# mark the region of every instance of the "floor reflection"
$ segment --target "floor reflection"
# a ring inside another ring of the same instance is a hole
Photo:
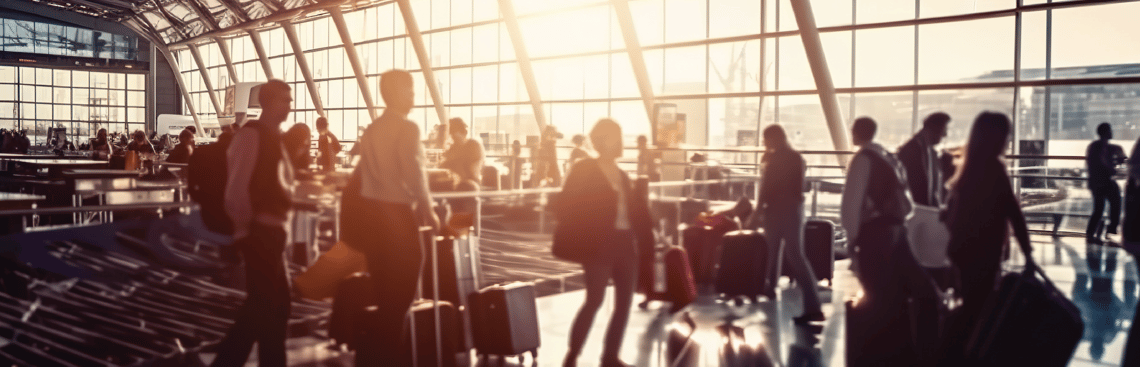
[[[861,290],[848,268],[848,261],[836,261],[836,273],[832,287],[821,289],[827,321],[810,327],[796,327],[791,318],[801,313],[799,291],[784,281],[775,301],[762,298],[757,302],[727,302],[712,295],[711,289],[703,288],[697,300],[683,311],[675,314],[668,313],[668,305],[653,303],[646,309],[634,308],[622,353],[623,360],[637,366],[844,366],[844,301]],[[1137,263],[1131,255],[1117,247],[1088,245],[1080,238],[1055,238],[1034,235],[1034,257],[1057,287],[1078,305],[1085,323],[1084,337],[1069,366],[1109,366],[1120,365],[1137,303]],[[576,291],[539,299],[543,346],[539,366],[560,366],[571,316],[580,305],[584,293]],[[590,335],[583,356],[600,355],[602,335],[607,319],[599,317]],[[1006,267],[1010,271],[1018,271],[1025,260],[1015,251]],[[585,356],[579,362],[579,366],[596,366],[597,362]]]

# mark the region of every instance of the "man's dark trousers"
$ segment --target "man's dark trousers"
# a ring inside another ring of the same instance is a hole
[[[283,256],[286,239],[284,228],[263,225],[255,222],[251,224],[249,235],[234,242],[245,261],[247,284],[247,298],[238,311],[235,321],[225,338],[218,346],[218,355],[211,366],[244,366],[254,342],[258,343],[258,365],[264,367],[286,367],[285,343],[291,303],[289,280]]]

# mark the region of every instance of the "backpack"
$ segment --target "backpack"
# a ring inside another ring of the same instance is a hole
[[[189,158],[187,170],[188,176],[188,192],[192,200],[199,204],[202,219],[207,229],[219,233],[229,235],[233,233],[233,223],[226,213],[224,207],[224,197],[227,180],[227,152],[232,136],[219,137],[217,142],[196,148],[193,154]]]

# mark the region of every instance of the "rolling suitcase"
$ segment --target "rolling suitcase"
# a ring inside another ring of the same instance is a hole
[[[664,269],[665,287],[664,291],[655,290],[657,264],[652,264],[650,271],[653,276],[641,281],[641,290],[646,296],[645,300],[639,304],[639,308],[646,309],[649,301],[664,301],[673,303],[670,312],[676,312],[696,299],[697,292],[695,283],[687,254],[683,248],[674,246],[667,246],[662,258]]]
[[[804,235],[803,242],[808,261],[818,281],[819,280],[827,279],[830,285],[834,272],[834,244],[835,226],[831,221],[825,220],[808,220],[804,226]],[[790,267],[785,265],[783,268],[784,275],[789,275]]]
[[[682,224],[680,229],[682,246],[686,251],[693,269],[695,281],[699,283],[710,283],[715,280],[715,274],[718,251],[723,242],[724,233],[739,229],[739,226],[725,215],[719,215],[710,217],[700,217],[695,225]]]
[[[752,230],[731,231],[724,235],[719,267],[716,279],[715,290],[726,298],[734,298],[740,296],[756,299],[759,295],[763,294],[767,267],[767,244],[763,234]]]
[[[469,304],[472,323],[473,337],[476,350],[479,355],[520,356],[520,364],[523,353],[530,352],[533,360],[537,361],[537,350],[541,343],[537,315],[536,294],[532,283],[517,282],[504,285],[496,285],[485,288],[471,295]]]
[[[986,304],[986,312],[978,321],[967,343],[966,358],[972,365],[987,366],[1006,366],[1015,365],[1038,366],[1064,366],[1068,364],[1085,330],[1080,311],[1048,278],[1026,253],[1027,266],[1022,272],[1006,274]]]
[[[459,345],[465,350],[470,348],[472,343],[469,339],[466,330],[470,330],[467,300],[468,296],[476,292],[477,276],[474,267],[471,263],[471,259],[477,257],[471,247],[468,239],[458,239],[451,237],[437,237],[433,239],[425,239],[423,243],[427,246],[434,246],[434,251],[429,247],[425,253],[427,262],[422,270],[421,283],[421,297],[427,299],[436,299],[448,302],[457,308],[460,319]],[[439,274],[438,282],[433,274]],[[438,283],[438,295],[435,288]]]
[[[335,296],[332,303],[332,312],[330,316],[329,331],[329,338],[334,340],[337,345],[343,345],[349,350],[357,350],[361,336],[364,331],[360,326],[360,322],[365,319],[365,309],[378,303],[378,295],[368,273],[359,272],[351,275],[338,283]]]
[[[402,340],[410,356],[404,355],[405,360],[412,361],[410,366],[425,367],[455,367],[459,359],[461,350],[457,344],[458,336],[458,316],[456,308],[447,301],[418,300],[413,304],[406,319],[407,325],[403,337],[395,340]],[[378,348],[361,347],[356,349],[355,366],[387,366],[395,363],[393,357],[376,354]],[[376,311],[375,307],[364,310],[365,315],[363,331],[360,335],[362,345],[390,342],[395,339],[388,335],[381,335],[373,332],[376,328],[368,326],[368,322],[378,318],[367,316]],[[435,321],[437,308],[439,324],[438,329]]]

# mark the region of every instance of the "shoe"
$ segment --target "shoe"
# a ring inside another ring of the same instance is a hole
[[[826,319],[822,312],[818,311],[809,313],[793,318],[794,323],[797,325],[808,325],[812,322],[820,322]]]

